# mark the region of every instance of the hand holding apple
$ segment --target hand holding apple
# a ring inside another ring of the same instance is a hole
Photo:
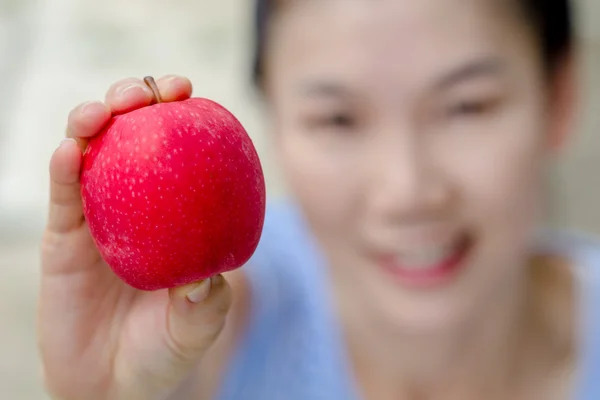
[[[227,349],[233,346],[243,320],[248,290],[241,270],[219,273],[242,264],[252,252],[260,234],[264,203],[264,186],[255,152],[239,123],[221,107],[207,100],[191,99],[192,84],[182,76],[157,79],[153,92],[142,80],[133,78],[119,81],[108,90],[105,102],[89,102],[76,107],[69,115],[67,131],[69,139],[62,142],[50,160],[50,212],[42,243],[42,264],[39,295],[38,338],[45,383],[50,394],[65,400],[125,400],[209,398],[215,386],[214,373],[228,362]],[[184,286],[170,287],[193,279],[199,280]],[[171,287],[167,290],[139,290],[132,286],[148,289]],[[110,261],[118,276],[109,267],[103,257]],[[86,218],[83,208],[82,196],[86,201]]]

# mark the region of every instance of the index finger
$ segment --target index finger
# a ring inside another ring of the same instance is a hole
[[[69,113],[66,131],[66,136],[74,139],[78,142],[81,149],[84,150],[88,139],[98,134],[109,121],[111,117],[111,111],[104,103],[97,101],[93,101],[83,103],[76,107]]]

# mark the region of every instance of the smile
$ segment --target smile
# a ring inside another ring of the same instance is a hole
[[[461,271],[469,254],[474,246],[474,240],[468,234],[464,233],[457,236],[451,241],[441,244],[421,245],[403,249],[394,254],[383,256],[378,264],[384,271],[399,283],[406,286],[420,288],[438,286],[447,283]]]

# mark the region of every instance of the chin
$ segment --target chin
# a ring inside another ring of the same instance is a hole
[[[464,271],[458,274],[452,279],[440,280],[437,285],[418,285],[410,286],[399,284],[396,279],[372,272],[378,266],[372,266],[368,277],[363,274],[364,291],[370,294],[362,298],[369,302],[369,313],[379,319],[380,324],[394,330],[399,334],[408,334],[426,336],[453,335],[471,328],[497,311],[497,305],[516,298],[519,282],[523,281],[523,267],[506,269],[506,265],[520,265],[509,262],[499,263],[494,261],[484,262],[480,259],[465,260]]]
[[[459,331],[470,325],[478,311],[490,298],[485,289],[485,279],[482,275],[485,271],[475,268],[470,257],[470,244],[465,242],[456,246],[456,252],[450,253],[447,259],[437,264],[437,270],[417,270],[413,272],[400,271],[397,265],[392,266],[379,263],[369,263],[367,270],[363,270],[363,287],[370,295],[362,298],[370,303],[368,312],[373,316],[378,316],[380,323],[400,333],[432,336]]]
[[[409,295],[403,296],[394,296],[394,299],[385,300],[378,305],[379,313],[383,323],[395,330],[400,334],[427,336],[435,336],[453,332],[465,328],[472,310],[467,301],[456,296],[431,296],[427,298],[413,297]]]

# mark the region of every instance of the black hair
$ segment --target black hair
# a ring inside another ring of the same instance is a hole
[[[531,22],[532,26],[541,46],[541,50],[546,69],[552,74],[564,59],[572,50],[575,34],[574,29],[573,12],[570,0],[517,0],[525,14],[527,20]]]
[[[531,22],[531,27],[538,38],[545,67],[548,73],[552,74],[571,50],[574,38],[573,15],[570,0],[512,0],[517,2],[523,11],[527,21]],[[274,0],[256,0],[254,21],[255,29],[255,44],[252,75],[253,84],[261,88],[264,74],[264,59],[265,45],[267,38],[267,27],[275,11]]]

